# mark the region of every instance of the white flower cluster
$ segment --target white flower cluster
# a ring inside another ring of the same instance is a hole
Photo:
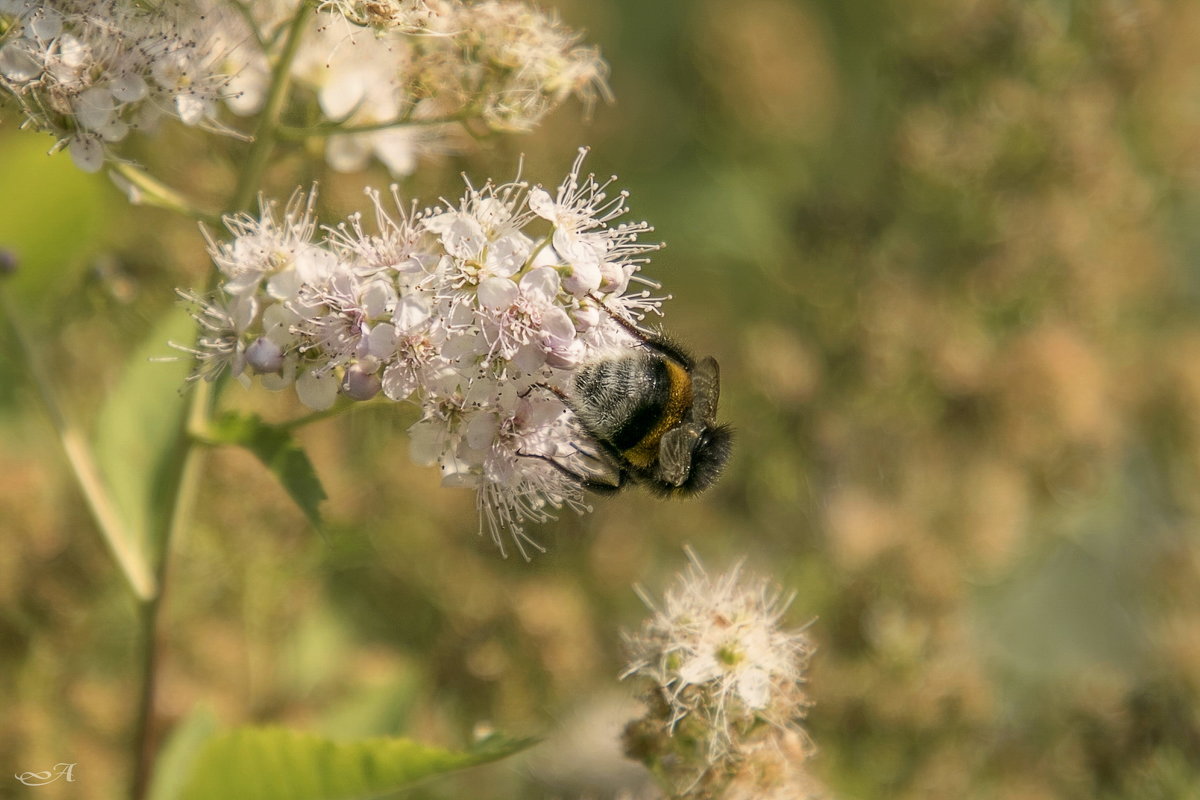
[[[0,91],[17,99],[29,125],[55,134],[81,168],[96,172],[131,129],[150,130],[163,115],[229,133],[215,123],[219,100],[238,116],[259,113],[295,14],[312,16],[291,66],[291,77],[301,91],[314,93],[323,118],[327,163],[337,171],[359,170],[377,157],[395,176],[412,173],[421,155],[458,149],[466,139],[462,126],[475,124],[502,131],[526,131],[572,94],[590,104],[598,97],[607,97],[606,66],[595,48],[578,45],[579,36],[542,11],[509,0],[398,0],[325,2],[316,14],[296,0],[266,0],[238,4],[219,0],[0,0]]]
[[[710,577],[690,550],[691,563],[673,590],[667,592],[660,608],[645,599],[653,613],[637,633],[626,635],[631,661],[622,677],[638,677],[649,686],[651,715],[662,712],[640,731],[642,735],[675,734],[682,725],[706,754],[705,769],[723,771],[764,750],[765,738],[754,733],[765,724],[771,748],[784,740],[804,736],[799,724],[809,704],[801,684],[813,647],[804,631],[783,629],[779,622],[790,603],[770,581],[744,576],[739,565],[720,577]]]
[[[132,129],[151,129],[166,115],[192,126],[212,119],[218,100],[228,94],[228,79],[216,68],[220,55],[208,40],[195,9],[181,2],[139,3],[128,0],[0,0],[0,88],[16,99],[26,116],[26,124],[56,135],[80,168],[93,173],[104,164],[107,145],[123,140]]]
[[[394,213],[370,190],[378,232],[366,232],[360,214],[318,234],[313,193],[293,199],[279,220],[268,202],[258,218],[243,214],[225,220],[233,240],[208,242],[223,281],[212,298],[191,297],[204,333],[193,350],[199,361],[196,377],[213,378],[226,368],[246,384],[256,375],[267,388],[294,387],[301,402],[317,411],[331,407],[339,395],[358,401],[379,396],[419,404],[423,417],[411,429],[411,452],[417,462],[440,465],[445,485],[477,488],[481,522],[498,542],[505,529],[522,545],[524,522],[546,520],[563,505],[584,510],[579,483],[536,456],[577,459],[579,432],[554,388],[568,387],[572,368],[614,348],[628,348],[635,342],[612,317],[638,321],[661,303],[645,289],[630,291],[640,268],[656,245],[637,241],[650,228],[644,223],[615,223],[626,211],[626,192],[607,197],[609,183],[579,176],[584,150],[555,194],[519,181],[468,189],[459,203],[421,210],[403,206],[393,187]]]
[[[607,97],[606,66],[595,47],[578,46],[578,35],[560,25],[552,16],[519,2],[439,0],[394,0],[387,2],[336,2],[324,4],[330,12],[319,14],[295,61],[293,74],[297,82],[315,92],[324,117],[357,132],[330,134],[326,149],[327,162],[339,172],[363,169],[374,155],[395,175],[411,174],[420,155],[461,148],[464,139],[460,125],[476,121],[495,131],[527,131],[572,94],[590,104],[599,96]]]
[[[381,31],[398,30],[409,32],[420,32],[428,27],[433,19],[443,8],[441,0],[324,0],[318,5],[318,10],[340,15],[353,24],[364,27],[371,27]]]

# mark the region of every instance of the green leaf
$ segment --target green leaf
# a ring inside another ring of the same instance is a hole
[[[193,709],[172,731],[157,758],[148,796],[149,800],[178,800],[186,779],[204,744],[215,734],[218,722],[210,707],[202,705]]]
[[[399,738],[375,738],[338,742],[307,733],[280,728],[241,728],[212,738],[202,752],[182,794],[182,800],[222,800],[227,797],[242,800],[360,800],[398,791],[426,778],[501,759],[531,745],[534,740],[512,740],[494,735],[466,753],[451,751]]]
[[[254,454],[280,481],[287,492],[316,527],[321,527],[319,503],[327,497],[311,462],[289,429],[267,423],[255,414],[239,414],[231,412],[223,415],[212,424],[207,436],[214,442],[242,446]]]
[[[25,307],[44,308],[76,286],[78,277],[99,244],[107,237],[115,195],[104,176],[84,173],[75,166],[65,151],[52,156],[46,154],[54,145],[54,137],[8,129],[0,140],[0,173],[3,177],[4,192],[0,192],[0,245],[15,252],[19,258],[19,269],[7,281],[14,296]]]
[[[185,427],[188,402],[184,389],[191,366],[189,358],[182,357],[174,361],[151,360],[173,354],[168,341],[190,341],[194,335],[194,322],[183,310],[172,310],[156,325],[146,339],[129,357],[117,385],[109,393],[97,420],[94,438],[94,454],[97,465],[125,527],[144,557],[157,558],[159,543],[150,540],[152,536],[165,530],[174,486],[178,483],[187,444]]]

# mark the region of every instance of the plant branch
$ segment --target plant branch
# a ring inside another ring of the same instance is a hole
[[[464,111],[458,113],[441,117],[421,118],[413,118],[407,114],[384,122],[348,126],[335,123],[326,123],[308,127],[278,126],[279,137],[294,141],[312,137],[326,137],[367,133],[393,128],[412,127],[421,127],[462,122],[474,115],[472,111]]]
[[[157,582],[149,570],[145,556],[138,551],[100,473],[86,439],[80,430],[68,420],[41,360],[6,292],[0,286],[0,311],[8,322],[18,350],[58,436],[69,465],[104,541],[136,598],[143,603],[157,594]]]
[[[144,800],[149,787],[156,750],[153,721],[157,683],[157,674],[160,651],[157,632],[158,613],[163,598],[160,594],[139,605],[139,631],[142,641],[142,657],[140,667],[140,687],[134,736],[135,748],[134,756],[135,760],[130,797],[134,800]]]
[[[278,61],[273,67],[271,83],[267,99],[248,154],[230,205],[231,212],[248,210],[255,196],[261,189],[262,179],[275,144],[279,121],[290,86],[290,68],[296,54],[313,6],[313,0],[303,0],[288,26],[286,39]]]
[[[115,173],[114,183],[118,177],[125,184],[117,183],[130,198],[131,203],[135,205],[148,205],[176,212],[188,217],[211,224],[220,224],[220,215],[201,210],[192,205],[183,194],[163,183],[146,172],[128,163],[118,162],[112,165],[112,172]]]
[[[205,450],[196,446],[189,433],[198,420],[206,419],[211,415],[217,393],[208,382],[200,382],[193,390],[187,416],[182,422],[178,434],[184,442],[182,461],[168,501],[168,512],[162,519],[163,530],[158,538],[162,545],[156,566],[155,577],[159,592],[139,606],[143,651],[135,735],[135,761],[131,794],[132,800],[144,800],[150,784],[157,751],[157,732],[154,724],[161,645],[158,628],[160,613],[166,593],[170,552],[169,543],[177,539],[193,516]]]

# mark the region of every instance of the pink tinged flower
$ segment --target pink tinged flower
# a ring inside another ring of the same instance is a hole
[[[410,459],[417,465],[428,466],[436,464],[444,451],[447,438],[447,433],[443,420],[426,417],[411,426],[408,430]]]
[[[490,343],[489,353],[503,359],[512,359],[527,345],[536,345],[537,349],[524,352],[523,367],[532,370],[544,363],[546,352],[567,347],[575,334],[574,326],[565,310],[557,305],[560,283],[558,275],[552,268],[542,267],[531,270],[517,284],[506,278],[488,278],[481,282],[478,293],[484,334]]]
[[[38,8],[25,20],[26,26],[25,36],[38,41],[48,41],[56,38],[62,33],[64,22],[62,15],[57,11],[51,8],[43,6]]]
[[[483,279],[477,290],[477,295],[480,305],[485,309],[492,311],[499,311],[512,307],[521,295],[521,291],[517,284],[505,277],[492,277]]]
[[[419,294],[409,293],[400,298],[393,314],[393,322],[397,329],[404,333],[411,333],[430,319],[431,313],[429,299]]]
[[[479,357],[488,352],[488,345],[482,334],[475,332],[466,332],[450,336],[446,339],[440,350],[440,355],[447,363],[454,364],[462,362],[473,362]]]
[[[588,244],[580,242],[574,242],[575,251],[573,255],[569,252],[563,254],[568,265],[563,278],[563,288],[576,297],[582,297],[600,288],[603,281],[599,258]],[[585,255],[580,258],[580,251],[584,251]],[[561,252],[556,244],[555,249]]]
[[[519,271],[526,263],[532,250],[532,241],[527,237],[518,232],[498,238],[487,246],[486,272],[491,275],[506,277],[510,277]]]
[[[361,401],[368,400],[378,394],[382,387],[381,381],[373,369],[368,369],[362,361],[349,367],[346,371],[341,388],[343,393],[351,399]]]
[[[397,128],[378,131],[371,134],[370,143],[375,154],[393,176],[406,176],[412,174],[417,166],[419,151],[417,134],[411,130]]]
[[[189,380],[203,379],[212,381],[228,367],[231,374],[244,382],[245,358],[245,334],[258,317],[258,303],[255,298],[231,299],[218,297],[206,298],[192,292],[178,290],[177,294],[191,307],[191,315],[198,325],[199,333],[194,346],[171,343],[173,347],[193,355],[197,364]]]
[[[600,321],[602,317],[602,312],[596,305],[588,303],[579,305],[571,310],[571,317],[576,329],[581,332],[586,331],[596,326]]]
[[[247,347],[245,353],[245,360],[248,366],[257,374],[272,373],[279,373],[284,363],[284,355],[283,350],[279,345],[265,336],[261,336]]]
[[[296,380],[296,392],[301,403],[315,411],[322,411],[331,408],[336,399],[339,387],[338,382],[332,373],[315,369],[307,369]]]
[[[353,172],[367,168],[372,152],[372,144],[368,134],[346,134],[331,137],[326,146],[325,160],[333,170],[340,172]]]
[[[116,110],[116,104],[113,96],[109,89],[100,87],[93,87],[80,94],[75,100],[75,110],[76,118],[83,127],[93,130],[101,128],[109,124]]]
[[[26,83],[34,80],[42,73],[42,66],[21,42],[15,42],[7,45],[0,50],[0,76],[16,84]]]
[[[400,358],[391,363],[384,371],[381,377],[381,389],[387,398],[397,402],[407,400],[420,386],[421,371],[419,365],[408,359]]]
[[[105,153],[101,138],[94,134],[81,133],[71,138],[68,144],[68,150],[72,160],[78,168],[89,173],[94,173],[99,171],[103,165]]]
[[[496,438],[499,431],[500,424],[497,414],[493,412],[474,413],[466,425],[464,439],[468,446],[473,450],[482,453],[489,449]]]
[[[451,211],[427,218],[423,221],[426,228],[438,235],[447,253],[454,257],[462,259],[476,258],[488,241],[483,229],[476,217],[463,212]]]
[[[263,311],[261,323],[265,336],[286,350],[294,348],[297,338],[295,327],[300,318],[292,308],[280,303],[270,303]]]
[[[481,484],[481,478],[477,466],[471,461],[462,457],[458,451],[445,451],[439,461],[439,466],[441,473],[441,485],[446,488],[478,488]]]
[[[186,125],[195,126],[211,115],[214,107],[213,101],[199,94],[188,92],[177,94],[175,100],[175,111],[180,120]]]
[[[130,103],[142,100],[148,94],[148,85],[141,75],[132,72],[115,77],[111,82],[109,88],[114,98],[122,103]]]

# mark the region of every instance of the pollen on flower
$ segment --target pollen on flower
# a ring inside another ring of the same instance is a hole
[[[481,527],[502,549],[510,538],[523,556],[537,548],[525,527],[548,520],[561,510],[588,511],[580,484],[554,465],[580,458],[581,431],[560,396],[578,365],[616,346],[630,346],[630,335],[613,318],[636,321],[659,308],[660,298],[625,290],[658,244],[638,242],[637,235],[651,229],[643,223],[612,225],[626,205],[603,202],[603,188],[590,176],[580,176],[578,159],[553,201],[559,218],[570,218],[578,241],[586,243],[599,274],[619,274],[623,279],[580,292],[569,284],[573,255],[564,252],[557,224],[531,209],[529,187],[524,181],[470,185],[458,201],[422,209],[401,199],[395,186],[388,195],[368,189],[374,224],[369,226],[359,213],[331,226],[317,224],[315,191],[297,192],[282,210],[264,198],[258,215],[240,214],[226,218],[227,240],[206,232],[209,252],[223,279],[213,297],[187,295],[205,335],[187,350],[198,357],[196,377],[211,378],[227,369],[243,383],[258,382],[272,390],[293,387],[301,404],[322,411],[340,400],[408,402],[420,408],[421,418],[410,431],[414,460],[440,467],[443,485],[475,489]]]

